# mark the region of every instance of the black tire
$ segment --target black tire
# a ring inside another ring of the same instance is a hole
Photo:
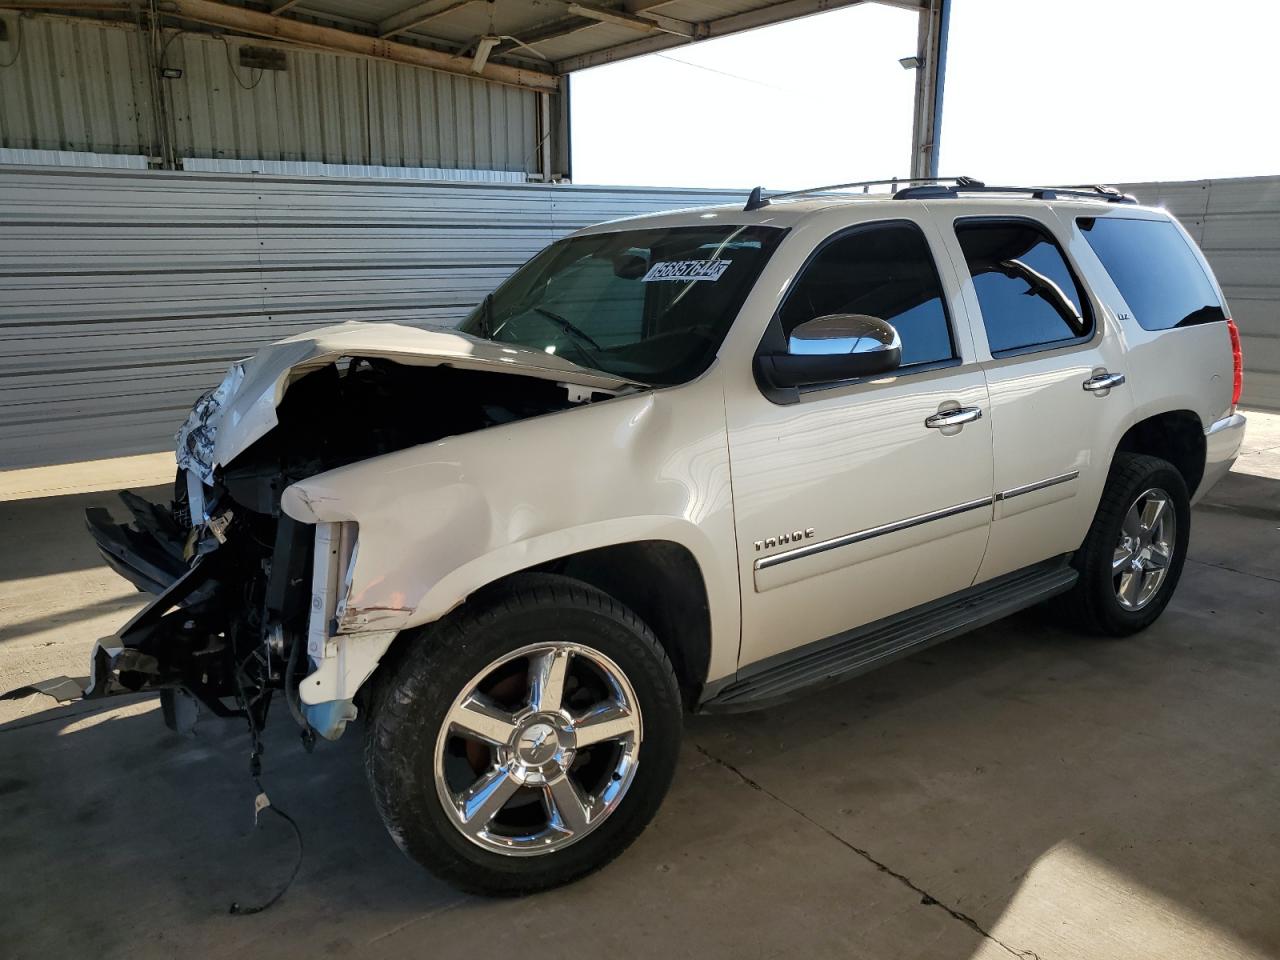
[[[641,833],[657,810],[671,783],[680,749],[683,707],[673,667],[653,633],[635,614],[608,595],[580,581],[554,574],[521,574],[477,595],[448,617],[410,638],[377,688],[365,740],[366,769],[377,808],[392,837],[407,855],[443,880],[467,892],[492,896],[522,895],[569,883],[606,865]],[[455,826],[437,792],[434,761],[438,736],[450,708],[472,680],[490,664],[540,638],[584,646],[601,653],[621,669],[635,693],[643,723],[634,774],[621,801],[601,823],[573,843],[546,854],[510,856],[478,846]]]
[[[1114,461],[1096,515],[1082,546],[1075,554],[1072,562],[1081,576],[1071,592],[1061,598],[1058,608],[1084,630],[1097,635],[1127,636],[1145,629],[1158,618],[1168,604],[1177,585],[1186,557],[1191,525],[1190,501],[1184,478],[1172,464],[1154,456],[1118,453]],[[1139,610],[1125,609],[1117,595],[1116,578],[1112,565],[1126,514],[1139,496],[1152,488],[1168,493],[1176,518],[1176,533],[1166,574],[1158,589]]]

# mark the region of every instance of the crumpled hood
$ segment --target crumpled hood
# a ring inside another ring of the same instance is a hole
[[[276,409],[290,384],[304,375],[344,357],[379,357],[410,365],[439,366],[517,374],[611,392],[642,385],[601,372],[584,368],[560,357],[524,347],[483,340],[443,328],[426,329],[393,324],[350,321],[274,342],[249,359],[232,365],[223,381],[199,400],[176,436],[178,463],[211,484],[214,468],[226,464],[276,425]]]

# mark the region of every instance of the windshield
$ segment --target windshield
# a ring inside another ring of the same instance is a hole
[[[540,350],[619,377],[652,384],[675,384],[695,378],[709,366],[756,277],[785,231],[759,226],[709,226],[632,230],[570,238],[553,243],[528,262],[471,312],[459,329],[474,336]]]

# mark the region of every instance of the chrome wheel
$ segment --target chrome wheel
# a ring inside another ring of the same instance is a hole
[[[516,856],[547,853],[577,841],[599,826],[619,806],[634,776],[642,733],[641,716],[636,694],[620,668],[605,655],[579,644],[549,643],[523,647],[490,664],[472,679],[449,709],[434,750],[434,775],[437,791],[453,825],[469,840],[488,850]]]
[[[1177,528],[1176,512],[1170,495],[1162,489],[1152,487],[1138,495],[1123,519],[1120,537],[1113,554],[1112,571],[1116,596],[1122,608],[1129,611],[1141,610],[1156,596],[1166,578],[1176,544]]]

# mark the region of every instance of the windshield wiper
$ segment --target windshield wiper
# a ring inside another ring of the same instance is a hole
[[[599,351],[604,350],[595,340],[579,328],[563,317],[551,311],[539,306],[532,306],[532,310],[554,322],[564,331],[577,339],[590,345],[594,350]]]

